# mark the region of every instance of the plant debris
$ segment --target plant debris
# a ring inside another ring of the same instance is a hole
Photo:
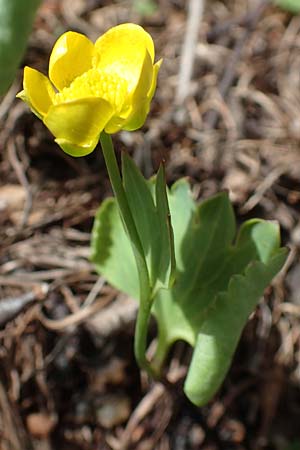
[[[143,129],[134,133],[122,132],[114,137],[118,152],[125,149],[132,154],[146,176],[151,176],[164,159],[168,184],[183,176],[189,177],[196,198],[205,198],[223,189],[229,190],[239,222],[255,216],[279,221],[284,242],[291,250],[286,266],[267,291],[245,329],[231,369],[221,390],[205,408],[196,408],[180,393],[190,354],[188,347],[179,341],[173,349],[162,383],[145,380],[136,365],[132,350],[136,304],[118,293],[96,274],[89,260],[89,238],[94,214],[101,201],[112,194],[99,147],[89,157],[72,159],[57,148],[46,128],[14,96],[20,89],[21,73],[0,104],[0,378],[0,450],[127,450],[260,450],[283,450],[299,448],[300,386],[299,214],[300,194],[300,16],[294,16],[266,2],[213,0],[205,3],[192,60],[193,70],[179,102],[175,102],[178,86],[183,42],[188,36],[189,3],[181,0],[158,0],[152,2],[151,15],[142,15],[136,1],[80,0],[44,0],[41,4],[23,63],[47,72],[49,52],[56,38],[65,30],[73,29],[95,39],[107,29],[121,22],[136,22],[144,26],[153,36],[159,57],[164,59],[151,112]],[[154,322],[151,337],[155,336]]]

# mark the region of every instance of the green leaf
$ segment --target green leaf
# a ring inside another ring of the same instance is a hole
[[[174,272],[175,263],[173,233],[170,219],[166,189],[166,184],[163,169],[161,167],[155,180],[155,193],[154,193],[149,181],[146,181],[131,158],[125,153],[122,154],[122,170],[124,187],[128,201],[143,248],[150,276],[150,281],[154,293],[160,288],[168,288]]]
[[[154,241],[156,258],[158,261],[156,276],[161,283],[158,288],[170,287],[173,284],[176,265],[175,260],[174,238],[169,207],[166,186],[165,174],[163,165],[161,165],[158,172],[155,185],[157,220],[158,226],[159,240]]]
[[[208,402],[220,386],[229,368],[243,328],[251,312],[255,307],[265,288],[280,269],[286,258],[286,251],[281,251],[272,258],[267,265],[256,261],[248,266],[244,275],[235,275],[231,278],[227,292],[219,293],[211,306],[199,331],[191,363],[185,383],[184,390],[189,399],[200,407]]]
[[[182,271],[184,264],[181,248],[183,239],[186,235],[190,222],[196,208],[196,204],[192,197],[189,184],[186,179],[181,179],[173,185],[168,193],[168,198],[173,230],[174,234],[176,229],[176,236],[174,236],[174,242],[176,265],[177,271]]]
[[[0,0],[0,95],[4,94],[13,80],[17,69],[26,48],[27,42],[37,8],[41,0]]]
[[[300,1],[298,0],[274,0],[274,3],[284,9],[293,13],[294,14],[298,14],[300,11]]]
[[[216,261],[222,261],[223,256],[231,244],[235,233],[235,227],[234,214],[230,203],[226,193],[221,193],[201,203],[195,211],[187,228],[187,231],[181,243],[180,250],[181,256],[183,263],[183,269],[177,278],[176,295],[182,298],[193,296],[193,291],[197,291],[209,283],[210,277],[215,277]],[[178,214],[183,215],[181,210]]]
[[[233,211],[226,193],[221,193],[203,202],[196,208],[196,204],[191,210],[189,223],[185,223],[185,233],[181,236],[177,234],[176,225],[180,224],[180,218],[185,219],[184,209],[172,209],[173,203],[170,199],[170,204],[176,245],[177,249],[176,258],[180,263],[176,277],[176,283],[171,291],[158,293],[154,306],[154,312],[157,318],[159,330],[158,351],[159,359],[163,359],[163,354],[167,353],[169,347],[178,339],[182,339],[194,346],[199,328],[203,320],[205,311],[216,294],[227,286],[228,280],[227,272],[235,271],[234,267],[230,268],[229,260],[231,255],[231,244],[235,231]],[[185,196],[182,203],[187,203],[189,199],[189,192],[185,189]],[[177,239],[181,239],[180,244]]]
[[[102,203],[96,214],[92,232],[91,245],[91,259],[94,263],[98,273],[103,275],[112,285],[136,299],[139,297],[139,280],[133,250],[122,223],[117,204],[114,198],[109,198]]]
[[[268,222],[258,219],[249,220],[242,225],[239,232],[237,240],[237,244],[240,248],[245,245],[249,245],[253,247],[251,248],[256,251],[259,257],[259,260],[266,264],[270,259],[273,255],[274,249],[277,249],[280,245],[280,232],[278,224],[274,222]]]
[[[97,271],[105,276],[111,284],[134,298],[138,299],[139,293],[139,283],[137,270],[130,242],[125,232],[118,209],[117,204],[113,197],[104,201],[101,205],[96,214],[92,232],[91,247],[91,260],[95,263]],[[172,221],[176,228],[178,238],[175,242],[175,253],[179,263],[180,268],[183,264],[180,258],[180,248],[179,244],[186,232],[187,227],[194,210],[195,205],[190,192],[188,184],[184,179],[174,184],[168,196],[172,213]],[[155,180],[149,186],[150,191],[155,195],[155,190],[151,189]],[[157,191],[161,191],[161,179],[157,186]]]
[[[168,198],[174,233],[174,245],[177,266],[174,285],[169,289],[160,289],[155,296],[153,310],[158,326],[158,344],[153,364],[159,369],[162,365],[171,346],[177,340],[184,340],[195,348],[185,385],[185,392],[192,402],[200,406],[208,401],[220,386],[229,367],[241,333],[249,315],[273,277],[280,269],[286,257],[286,251],[279,248],[280,243],[279,228],[277,224],[256,219],[248,221],[242,225],[235,241],[236,229],[233,210],[226,193],[221,193],[197,205],[191,196],[189,186],[186,180],[181,180],[168,191]],[[93,234],[99,229],[99,234],[108,232],[109,243],[104,243],[105,239],[94,238],[94,247],[108,255],[106,262],[98,264],[98,268],[113,285],[134,296],[138,293],[138,279],[129,242],[122,228],[121,220],[112,207],[101,214],[102,206],[97,219],[108,224],[100,230],[95,222]],[[168,210],[162,207],[164,217]],[[111,217],[104,220],[106,213]],[[122,266],[126,266],[126,275]]]
[[[241,227],[236,243],[232,245],[235,228],[232,209],[226,194],[220,194],[199,205],[194,214],[181,242],[182,261],[183,265],[172,290],[159,292],[154,303],[154,311],[158,324],[158,346],[154,361],[156,366],[161,366],[171,345],[177,340],[184,340],[195,348],[185,387],[185,391],[191,401],[199,405],[204,404],[218,389],[228,369],[240,335],[250,313],[257,303],[265,288],[283,264],[287,253],[279,249],[279,229],[277,224],[259,220],[248,221]],[[236,286],[240,286],[245,295],[235,295]],[[177,244],[176,222],[173,221],[175,240]]]

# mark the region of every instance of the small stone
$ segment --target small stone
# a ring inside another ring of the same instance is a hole
[[[97,409],[96,414],[97,421],[101,424],[100,425],[107,429],[112,428],[125,422],[128,418],[131,410],[130,406],[130,402],[129,398],[124,395],[119,394],[117,395],[109,395],[102,399],[102,402]]]
[[[205,433],[203,429],[200,425],[196,424],[194,424],[191,428],[189,437],[191,445],[196,448],[199,448],[200,445],[202,445],[205,439]]]
[[[293,230],[291,234],[292,242],[298,246],[300,246],[300,222]]]
[[[37,413],[32,413],[27,416],[26,421],[27,428],[29,432],[33,437],[40,438],[45,438],[49,436],[53,429],[56,424],[56,418],[48,414],[39,412]]]

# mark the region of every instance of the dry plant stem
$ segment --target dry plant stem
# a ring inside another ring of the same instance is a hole
[[[156,383],[141,401],[133,412],[121,436],[118,447],[118,450],[126,450],[132,442],[132,437],[135,430],[143,419],[154,409],[157,403],[166,393],[165,387],[160,383]]]
[[[138,270],[140,291],[140,301],[136,325],[135,334],[134,350],[136,359],[140,367],[146,370],[148,374],[154,377],[155,373],[146,357],[147,335],[148,325],[152,303],[150,282],[149,281],[149,274],[143,249],[127,199],[116,158],[112,141],[111,136],[102,131],[100,140],[107,169],[114,193],[118,204],[122,219],[131,242]]]
[[[182,50],[182,54],[180,64],[180,69],[176,100],[178,104],[181,104],[189,94],[190,83],[195,55],[195,50],[197,42],[198,33],[202,19],[204,4],[204,0],[190,0],[189,5],[187,25],[185,37]]]
[[[19,227],[22,229],[27,223],[28,218],[32,207],[32,195],[30,185],[25,173],[25,171],[20,160],[18,159],[16,142],[13,138],[8,141],[8,153],[11,164],[16,173],[18,178],[26,193],[26,199],[23,214],[22,221]]]
[[[38,293],[34,291],[31,291],[17,297],[13,297],[1,299],[0,304],[0,326],[2,326],[7,322],[19,314],[25,306],[37,299]]]

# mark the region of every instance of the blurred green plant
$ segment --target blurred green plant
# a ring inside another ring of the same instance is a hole
[[[284,9],[293,13],[294,14],[298,14],[300,11],[300,0],[274,0],[275,4]]]
[[[133,0],[133,7],[136,12],[142,16],[149,16],[153,14],[157,11],[157,5],[155,1],[153,0]]]
[[[298,439],[297,439],[292,442],[293,443],[288,444],[288,446],[283,449],[285,450],[300,450],[300,440]]]
[[[36,11],[40,3],[40,0],[0,0],[0,95],[3,95],[12,83],[21,60],[23,56]]]

